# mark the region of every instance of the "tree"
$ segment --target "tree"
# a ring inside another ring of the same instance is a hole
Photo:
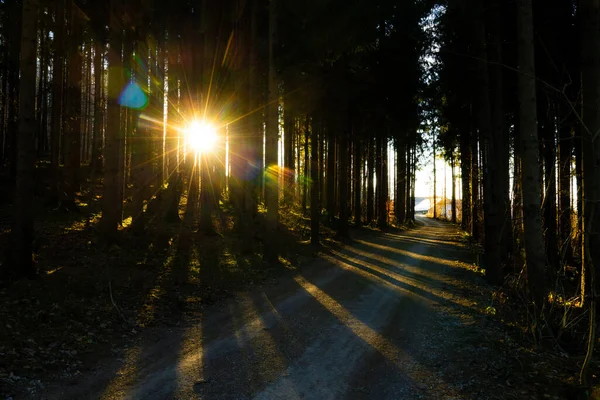
[[[120,106],[118,102],[123,85],[123,79],[121,67],[122,27],[120,18],[122,11],[120,0],[110,0],[109,50],[108,57],[109,70],[107,123],[105,139],[106,143],[104,154],[105,158],[104,187],[102,223],[102,231],[104,239],[107,243],[116,242],[117,227],[121,217],[120,214],[122,199],[120,195],[121,191],[119,187],[119,144],[121,132],[120,125]]]
[[[22,11],[21,54],[20,62],[19,113],[18,157],[16,168],[16,187],[14,201],[15,208],[12,232],[11,266],[13,270],[9,275],[31,277],[35,275],[32,247],[34,232],[34,175],[36,154],[34,145],[37,132],[35,106],[36,84],[36,64],[38,0],[23,0]]]
[[[582,111],[583,125],[582,129],[584,186],[583,235],[583,262],[581,283],[582,293],[582,301],[588,304],[589,312],[589,326],[586,357],[581,368],[580,377],[580,384],[585,388],[589,387],[591,371],[589,367],[594,350],[596,339],[596,318],[597,294],[600,286],[597,280],[598,272],[600,268],[600,233],[598,229],[600,225],[600,214],[597,205],[600,200],[600,186],[598,182],[598,171],[600,167],[600,140],[597,135],[600,130],[600,116],[597,111],[600,107],[600,2],[593,0],[582,0],[581,4],[582,54]]]
[[[319,243],[320,208],[319,201],[319,184],[318,180],[319,174],[319,165],[318,161],[319,159],[318,144],[319,142],[317,129],[313,124],[310,129],[311,133],[311,165],[310,167],[311,171],[310,175],[311,197],[310,205],[311,215],[311,244],[318,247]]]
[[[63,181],[64,185],[61,191],[62,196],[61,203],[61,207],[67,210],[73,210],[77,208],[75,202],[75,193],[79,191],[79,172],[81,161],[81,93],[82,67],[82,57],[80,45],[81,33],[81,18],[79,9],[72,0],[70,0],[68,7],[70,20],[69,51],[68,50],[69,59],[67,75],[67,89],[65,93],[66,108],[65,119],[65,175]]]
[[[527,267],[527,280],[532,302],[537,316],[541,316],[541,312],[545,303],[546,290],[545,285],[545,259],[541,218],[541,206],[537,119],[535,77],[535,67],[533,37],[533,23],[532,2],[528,0],[522,0],[519,5],[517,14],[518,36],[519,84],[520,137],[522,177],[524,241]]]
[[[278,116],[279,100],[279,81],[277,76],[276,65],[277,27],[277,10],[278,4],[277,0],[269,0],[269,52],[268,57],[269,61],[268,76],[268,103],[267,112],[268,118],[266,132],[265,169],[267,173],[265,203],[267,210],[267,221],[270,240],[270,243],[266,251],[267,259],[271,261],[277,258],[277,249],[276,242],[279,219],[279,184],[279,172],[277,164],[277,146],[279,134],[279,120]]]

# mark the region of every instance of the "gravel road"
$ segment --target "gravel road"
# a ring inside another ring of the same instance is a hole
[[[465,267],[472,257],[459,243],[460,232],[452,225],[419,217],[417,228],[397,233],[354,232],[352,244],[318,257],[297,275],[279,279],[277,283],[239,295],[232,299],[206,308],[191,326],[144,331],[144,339],[131,348],[118,360],[103,364],[71,386],[57,392],[56,398],[151,399],[486,399],[490,383],[472,374],[488,368],[492,353],[478,327],[481,317],[470,305],[458,283],[457,272],[470,273]]]

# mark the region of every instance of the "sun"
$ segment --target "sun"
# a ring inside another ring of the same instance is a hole
[[[217,131],[216,127],[204,121],[192,121],[185,131],[187,145],[191,147],[192,150],[204,153],[213,151],[218,140]]]

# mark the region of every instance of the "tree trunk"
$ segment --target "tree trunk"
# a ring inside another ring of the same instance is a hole
[[[305,118],[304,139],[303,143],[304,147],[304,162],[303,169],[302,192],[302,211],[306,216],[307,208],[308,197],[309,187],[309,180],[308,182],[309,174],[309,139],[308,126],[308,122]]]
[[[538,103],[544,105],[543,109],[538,110],[538,127],[541,132],[544,154],[544,176],[543,211],[543,226],[546,254],[550,270],[550,277],[554,278],[559,268],[558,255],[556,202],[556,181],[555,166],[556,162],[555,153],[555,134],[554,113],[548,101],[541,101],[538,97]]]
[[[558,150],[559,195],[558,200],[558,219],[560,258],[567,265],[573,265],[571,241],[571,236],[572,224],[571,219],[572,215],[571,204],[571,176],[572,146],[571,131],[573,122],[570,116],[570,110],[566,110],[567,105],[560,105],[559,114],[560,116]]]
[[[433,142],[433,177],[433,197],[432,201],[433,211],[433,218],[437,220],[437,178],[436,155],[436,140],[435,135],[434,133]]]
[[[374,181],[375,159],[373,139],[372,137],[368,139],[367,172],[368,178],[367,187],[367,204],[366,223],[369,224],[373,221],[374,215],[374,199],[375,195],[374,190]]]
[[[545,276],[545,259],[540,207],[541,208],[538,143],[534,52],[532,2],[528,0],[520,3],[518,7],[518,63],[519,67],[518,82],[520,121],[520,138],[522,165],[522,180],[524,223],[524,235],[527,270],[527,279],[536,317],[539,317],[545,302],[546,289],[544,284]]]
[[[406,147],[406,157],[407,161],[406,166],[406,183],[405,187],[406,191],[406,213],[405,222],[414,221],[414,216],[411,211],[412,205],[412,192],[411,188],[412,184],[413,164],[411,145]]]
[[[293,145],[294,125],[291,110],[290,101],[285,100],[284,107],[284,176],[284,203],[287,205],[291,205],[294,200],[294,193],[293,189],[295,185],[295,178],[294,149]],[[285,85],[286,92],[289,90],[288,85]]]
[[[335,158],[335,154],[336,142],[333,128],[327,130],[328,135],[327,156],[327,182],[326,205],[328,223],[330,226],[336,213],[335,204],[335,165],[336,167]]]
[[[377,224],[379,225],[381,221],[380,216],[382,212],[382,205],[381,201],[382,197],[382,181],[383,183],[382,174],[383,168],[382,163],[383,159],[382,158],[382,136],[381,127],[377,126],[376,138],[375,143],[376,148],[375,153],[375,175],[376,179],[375,192],[375,216]]]
[[[362,194],[361,186],[362,180],[361,176],[362,156],[361,158],[362,152],[361,140],[355,136],[354,143],[354,186],[354,220],[355,226],[361,226],[362,213],[361,192]]]
[[[416,190],[416,167],[417,163],[416,156],[416,144],[414,144],[412,151],[412,159],[411,178],[411,182],[410,205],[410,217],[411,221],[415,222],[415,216],[416,194],[415,196]]]
[[[600,168],[600,140],[597,135],[600,130],[600,115],[597,111],[600,107],[600,0],[583,0],[579,3],[581,8],[582,44],[582,113],[583,121],[582,132],[583,154],[583,196],[584,200],[583,211],[583,263],[581,279],[582,302],[588,306],[589,322],[588,334],[587,353],[580,372],[580,383],[584,388],[589,389],[592,372],[590,365],[596,341],[596,305],[599,286],[597,278],[600,267],[600,211],[598,204],[600,200],[599,172]]]
[[[380,171],[381,181],[377,186],[380,187],[379,194],[379,218],[378,225],[380,229],[386,229],[388,224],[387,217],[388,219],[388,214],[387,205],[389,188],[388,177],[388,142],[386,132],[382,130],[381,133],[381,157],[379,171]]]
[[[490,276],[490,281],[499,284],[503,283],[506,272],[506,268],[510,263],[511,235],[509,161],[509,132],[505,121],[504,78],[503,57],[503,43],[505,39],[505,34],[501,18],[494,11],[487,18],[490,24],[489,58],[491,62],[488,67],[490,74],[488,79],[490,91],[490,129],[487,141],[492,144],[488,149],[488,169],[491,165],[490,182],[488,188],[491,192],[491,213],[492,220],[487,226],[486,235],[492,234],[491,242],[486,238],[486,250],[494,246],[498,249],[491,250],[499,260],[494,262],[495,268],[494,276]],[[499,10],[505,8],[507,0],[497,0],[492,4]]]
[[[48,68],[47,56],[46,55],[47,51],[45,19],[44,13],[42,11],[42,15],[39,19],[40,43],[40,50],[38,58],[39,60],[40,72],[38,77],[37,94],[37,104],[36,109],[37,113],[36,120],[38,126],[36,142],[37,144],[37,157],[39,158],[43,156],[45,149],[45,140],[42,120],[43,116],[46,90],[45,85],[45,72]]]
[[[451,220],[453,224],[457,224],[457,215],[456,188],[455,165],[454,149],[451,155],[450,161],[451,165],[451,180],[452,184],[451,189],[451,209],[452,207],[451,216]]]
[[[149,147],[149,129],[142,125],[134,123],[131,129],[132,134],[131,147],[132,180],[134,189],[132,197],[132,220],[131,229],[134,234],[139,235],[143,234],[145,230],[145,222],[144,201],[149,198],[150,182],[148,178],[150,166]],[[133,76],[133,82],[136,82],[146,93],[150,93],[147,86],[149,70],[144,71],[134,64],[131,72]],[[136,56],[143,60],[148,60],[148,50],[146,46],[138,41],[133,44]],[[127,113],[131,113],[131,118],[132,122],[137,121],[139,117],[139,111],[130,108]],[[148,108],[152,111],[152,106]]]
[[[117,229],[120,219],[120,212],[122,205],[121,191],[119,187],[119,177],[120,121],[120,108],[118,99],[123,86],[122,63],[121,57],[122,39],[121,22],[119,18],[121,6],[121,0],[110,0],[110,26],[109,39],[110,49],[108,55],[109,74],[108,91],[108,100],[106,134],[104,181],[104,191],[102,221],[102,231],[104,239],[108,244],[116,241]]]
[[[19,113],[18,158],[16,168],[16,187],[14,201],[14,217],[12,230],[11,271],[6,271],[7,275],[33,277],[36,273],[32,255],[32,246],[34,234],[34,221],[33,217],[34,199],[35,148],[36,128],[35,102],[36,88],[36,60],[38,0],[23,0],[22,11],[21,52],[20,62]]]
[[[470,175],[471,163],[470,140],[470,136],[468,132],[464,131],[460,133],[459,145],[460,147],[460,162],[462,185],[461,220],[461,227],[464,231],[468,231],[471,226],[471,194]]]
[[[94,52],[94,109],[93,132],[92,155],[92,169],[96,172],[100,172],[102,169],[102,164],[103,122],[104,118],[103,113],[104,112],[102,99],[103,95],[103,76],[104,72],[103,65],[103,58],[104,44],[102,40],[98,38],[94,42],[95,47]]]
[[[175,128],[179,122],[178,115],[180,102],[179,95],[177,88],[179,83],[178,77],[179,67],[179,45],[175,28],[176,24],[175,17],[170,15],[170,23],[168,41],[168,52],[167,56],[168,64],[167,80],[168,86],[167,131],[168,173],[168,184],[166,192],[166,199],[164,209],[164,217],[165,221],[172,223],[181,221],[179,214],[179,205],[181,193],[181,180],[179,172],[179,157],[178,155],[180,143],[179,134]]]
[[[512,219],[514,270],[514,273],[519,273],[524,265],[524,260],[522,254],[524,244],[523,221],[523,213],[522,190],[521,156],[520,133],[519,121],[517,117],[514,132],[514,158],[513,181],[513,190]]]
[[[471,151],[470,155],[471,167],[471,213],[470,211],[471,221],[470,231],[473,241],[478,243],[480,239],[479,230],[479,186],[478,145],[478,135],[475,129],[473,129],[471,135]]]
[[[311,244],[317,246],[319,245],[319,228],[320,218],[319,195],[319,186],[318,182],[319,170],[319,159],[318,146],[319,142],[316,128],[312,125],[310,134],[311,138],[311,169],[310,173],[311,197],[310,207],[311,213]]]
[[[54,29],[54,39],[55,49],[53,65],[53,83],[52,106],[51,149],[51,156],[52,182],[51,195],[54,201],[59,202],[59,197],[61,181],[59,160],[60,152],[60,140],[62,129],[63,82],[64,50],[64,42],[65,0],[55,0],[56,23]]]
[[[82,56],[79,44],[81,28],[81,23],[79,15],[74,2],[70,1],[68,7],[70,7],[70,17],[71,31],[69,37],[69,59],[67,77],[67,90],[65,94],[66,106],[65,156],[64,185],[62,192],[63,197],[61,203],[61,208],[68,210],[74,210],[77,208],[75,202],[75,194],[79,189],[79,176],[81,160],[81,91],[82,69]]]
[[[396,150],[397,161],[396,168],[397,168],[396,175],[396,184],[395,205],[396,223],[398,226],[405,222],[406,210],[406,195],[405,191],[406,179],[406,147],[404,141],[399,138],[397,139]]]
[[[349,166],[348,163],[349,158],[348,151],[348,133],[345,127],[345,121],[343,127],[340,133],[340,140],[339,144],[340,148],[340,160],[338,176],[338,182],[340,190],[339,193],[339,202],[340,216],[338,230],[338,234],[343,238],[347,238],[349,234],[348,229],[348,222],[349,212],[347,192],[347,188],[348,184],[347,179],[348,176],[347,171]]]
[[[582,137],[583,127],[580,127],[574,139],[575,163],[576,187],[576,198],[577,220],[576,227],[577,231],[576,240],[573,249],[574,258],[579,258],[582,262],[583,220],[583,213],[584,209],[583,202],[583,160]]]
[[[267,224],[269,243],[265,248],[265,256],[267,261],[275,261],[278,256],[277,236],[279,213],[278,209],[279,191],[278,146],[279,128],[278,109],[279,105],[278,98],[278,81],[275,62],[275,54],[277,43],[277,0],[269,0],[269,50],[268,91],[267,124],[265,158],[265,169],[268,173],[265,197],[265,203],[267,210]]]
[[[20,82],[19,78],[20,74],[20,47],[22,40],[22,13],[19,2],[15,1],[6,3],[9,11],[7,15],[15,16],[7,21],[10,27],[8,31],[9,35],[8,43],[9,49],[9,59],[6,61],[10,64],[9,73],[9,85],[10,89],[9,98],[10,98],[8,112],[7,137],[6,150],[8,154],[9,173],[11,185],[16,184],[18,149],[17,143],[19,139],[17,135],[19,127],[19,98]]]

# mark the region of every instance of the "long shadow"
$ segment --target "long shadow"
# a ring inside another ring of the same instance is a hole
[[[90,382],[73,379],[65,389],[49,386],[50,396],[54,390],[59,398],[80,398],[97,394],[118,386],[126,382],[129,372],[136,369],[137,360],[143,352],[143,346],[139,346],[136,336],[143,322],[148,323],[148,302],[140,299],[152,298],[153,289],[161,285],[162,269],[168,257],[168,250],[155,235],[151,232],[141,237],[130,237],[122,248],[112,250],[106,257],[108,265],[99,269],[97,278],[92,278],[93,282],[87,288],[87,293],[81,295],[93,304],[108,302],[107,316],[99,328],[97,320],[92,326],[96,329],[108,329],[109,332],[113,332],[109,342],[102,348],[96,348],[94,351],[105,356],[95,360],[95,367],[107,372]],[[102,299],[96,303],[93,292],[96,287],[102,292]],[[113,306],[108,300],[109,294],[107,293],[108,279],[113,283],[110,295]],[[84,363],[83,375],[84,379],[93,374],[93,370],[87,370]],[[133,343],[118,351],[115,347],[127,342]],[[83,232],[75,231],[68,234],[81,236]],[[61,270],[52,278],[60,278],[63,271]],[[115,358],[122,359],[124,363],[115,362]],[[125,318],[129,323],[124,323],[119,317]],[[156,314],[156,308],[151,312]],[[137,308],[130,307],[137,304]]]
[[[177,385],[178,377],[178,363],[173,366],[173,355],[179,358],[181,354],[186,331],[182,328],[173,328],[168,338],[153,338],[151,334],[146,334],[131,347],[125,351],[121,357],[124,361],[104,387],[96,392],[107,398],[146,398],[150,393],[157,398],[170,398],[179,389]],[[184,309],[185,297],[180,294],[178,290],[179,285],[186,280],[189,273],[191,250],[188,248],[173,247],[173,252],[163,266],[162,271],[154,281],[154,286],[148,290],[143,307],[138,316],[149,325],[150,332],[153,325],[161,326],[165,324],[174,326],[181,320]]]
[[[378,288],[379,292],[393,291],[388,295],[399,297],[399,302],[395,307],[394,317],[390,319],[394,324],[388,324],[383,328],[377,323],[373,324],[367,316],[353,313],[353,305],[343,306],[349,302],[325,289],[320,289],[363,324],[382,334],[383,339],[379,339],[376,343],[386,343],[388,347],[394,344],[399,348],[395,350],[384,350],[377,345],[360,335],[355,335],[371,345],[372,351],[364,359],[363,363],[356,366],[350,391],[344,398],[379,398],[398,398],[398,394],[406,385],[411,383],[411,373],[416,370],[425,371],[429,368],[439,369],[440,363],[418,350],[419,342],[424,339],[417,332],[423,332],[428,335],[427,324],[420,322],[420,318],[433,315],[435,320],[439,319],[424,302],[416,300],[414,296],[399,296],[395,290],[388,286]],[[372,269],[354,263],[353,268],[363,271],[361,274],[353,273],[364,279],[383,280],[392,285],[408,292],[451,308],[458,309],[462,312],[471,314],[475,311],[452,302],[427,291],[397,280]],[[445,316],[451,326],[461,329],[464,323],[455,316]],[[427,390],[423,384],[417,384],[418,393],[427,397]],[[390,357],[390,354],[396,354],[404,351],[409,360],[404,360],[405,357]],[[394,387],[390,387],[390,379],[378,378],[394,376],[392,380]],[[349,317],[342,317],[341,321],[346,324]],[[336,310],[327,309],[338,317]],[[407,330],[399,329],[399,322],[402,327],[406,326]],[[446,383],[453,383],[451,379],[446,379]],[[414,329],[420,324],[423,329]],[[347,264],[347,260],[341,259],[340,261]],[[377,313],[377,309],[372,312]]]
[[[333,257],[349,268],[346,268],[338,264],[337,267],[345,269],[356,275],[360,275],[364,279],[370,279],[376,282],[384,281],[398,288],[404,292],[408,292],[424,299],[440,305],[457,309],[462,311],[471,313],[477,311],[463,306],[448,299],[439,296],[429,291],[404,282],[385,273],[348,259],[334,254]]]
[[[405,256],[409,258],[409,262],[398,263],[394,261],[394,255],[396,258],[398,253],[390,251],[380,251],[377,258],[370,255],[374,253],[367,244],[357,242],[353,246],[345,247],[340,254],[345,253],[352,258],[362,260],[372,264],[381,266],[394,272],[411,277],[411,279],[434,285],[441,289],[449,288],[465,290],[458,287],[451,281],[442,279],[447,274],[455,275],[463,272],[480,277],[473,269],[464,268],[465,263],[460,259],[453,259],[450,261],[436,262],[440,258],[427,256],[426,263],[421,260],[409,257],[410,252],[404,252]],[[410,260],[413,260],[414,265],[410,265]],[[435,264],[432,266],[426,265],[430,263]],[[406,267],[410,268],[410,272],[406,270]],[[421,269],[423,273],[416,271]],[[452,265],[448,265],[451,261]]]
[[[344,398],[364,398],[364,390],[355,390],[362,374],[365,387],[373,387],[377,378],[393,376],[404,385],[416,385],[414,369],[419,368],[418,363],[396,343],[381,335],[380,331],[388,322],[388,315],[395,310],[403,310],[404,320],[399,320],[408,326],[402,340],[411,341],[411,329],[420,324],[420,317],[430,312],[427,305],[409,297],[400,297],[389,287],[362,286],[362,290],[356,291],[334,285],[321,286],[300,277],[295,282],[328,312],[337,319],[337,327],[324,329],[316,345],[310,346],[305,352],[306,357],[299,357],[290,369],[290,376],[281,378],[289,384],[279,382],[261,398],[268,398],[282,388],[292,387],[310,392],[309,398],[327,397]],[[372,375],[372,365],[365,365],[365,355],[377,354],[385,367],[381,375]],[[350,382],[350,388],[341,387],[342,392],[328,392],[317,380],[321,376],[335,387],[334,382]],[[360,307],[363,294],[369,300],[375,300],[380,297],[387,299],[382,302],[375,301],[372,308]],[[329,365],[331,357],[339,357],[334,367]],[[311,360],[310,366],[301,364],[304,359]],[[321,390],[326,393],[319,392],[315,395],[310,390]],[[410,370],[403,367],[411,364]],[[314,387],[305,387],[310,383]],[[313,370],[312,374],[305,370]]]
[[[441,266],[444,270],[456,267],[457,264],[465,264],[464,259],[473,257],[467,257],[465,252],[460,252],[448,250],[443,248],[433,247],[428,245],[424,245],[424,253],[436,254],[435,256],[418,253],[413,251],[405,250],[399,247],[399,243],[391,241],[384,244],[377,244],[363,240],[358,240],[353,243],[355,248],[368,252],[379,254],[391,259],[401,256],[407,257],[408,260],[414,260],[414,264],[418,264],[420,268],[432,270],[438,273]]]
[[[391,272],[405,276],[411,280],[420,282],[424,284],[430,284],[439,288],[444,285],[449,286],[453,285],[442,280],[442,277],[440,273],[433,271],[429,274],[426,274],[414,271],[414,269],[424,269],[418,267],[410,266],[400,263],[396,263],[391,259],[387,257],[377,258],[367,255],[368,253],[362,251],[358,251],[356,247],[347,247],[341,252],[331,252],[331,253],[350,260],[359,261],[363,261],[369,264],[378,266],[388,270]],[[409,273],[406,269],[407,267],[413,269]]]
[[[278,299],[286,297],[280,293],[254,293],[242,304],[233,299],[228,302],[226,312],[215,310],[215,318],[205,312],[200,313],[200,331],[191,333],[200,344],[201,353],[197,360],[186,352],[189,330],[176,326],[165,342],[142,343],[123,355],[130,364],[130,369],[115,371],[113,380],[128,374],[135,380],[121,382],[112,389],[108,383],[106,393],[122,394],[119,388],[130,390],[128,383],[148,381],[147,385],[136,386],[131,394],[140,398],[150,392],[164,398],[172,398],[180,391],[192,390],[203,398],[240,398],[240,394],[249,395],[265,388],[269,382],[275,380],[308,350],[313,348],[314,342],[327,333],[317,329],[306,331],[304,324],[323,327],[341,324],[344,337],[358,337],[365,344],[357,345],[357,349],[373,349],[390,363],[390,358],[401,356],[392,339],[371,335],[382,327],[367,314],[355,314],[353,310],[361,298],[353,295],[370,290],[373,282],[382,283],[381,281],[429,300],[452,307],[456,305],[434,294],[339,256],[338,258],[347,268],[329,263],[326,268],[344,270],[338,277],[348,277],[349,272],[360,279],[335,279],[324,284],[319,282],[319,274],[307,274],[299,281],[289,277],[282,278],[282,284],[294,293],[302,292],[302,302],[285,306]],[[156,286],[181,289],[194,272],[190,270],[194,260],[200,262],[198,277],[203,284],[218,285],[215,279],[221,275],[221,260],[201,253],[199,240],[195,240],[191,249],[180,249],[175,256],[169,271]],[[155,303],[154,318],[162,314],[161,305],[168,309],[170,301],[181,302],[182,309],[175,309],[170,319],[174,323],[181,319],[194,293],[184,290],[178,295],[160,295]],[[397,291],[388,286],[377,285],[377,293],[384,293],[395,298],[397,309],[410,309],[424,315],[430,311],[426,304],[409,296],[398,296]],[[210,343],[230,334],[237,337],[227,348],[209,350]],[[416,323],[413,313],[402,311],[400,320],[410,324]],[[408,382],[412,379],[392,360],[397,376]],[[178,370],[178,363],[191,360],[199,365],[191,365],[192,370]],[[247,323],[258,319],[259,332],[248,330]],[[273,360],[277,361],[266,374],[261,366]],[[290,347],[290,337],[296,332],[304,332],[303,337],[294,336],[295,343]],[[293,379],[288,379],[296,391],[302,390]],[[224,244],[219,253],[232,252]],[[153,362],[147,370],[143,367],[149,360]],[[173,354],[178,354],[177,361],[173,366]],[[318,321],[311,320],[314,315],[319,315]],[[321,301],[313,293],[320,293]],[[315,292],[308,291],[307,287],[314,288]],[[361,334],[365,329],[370,335]]]

